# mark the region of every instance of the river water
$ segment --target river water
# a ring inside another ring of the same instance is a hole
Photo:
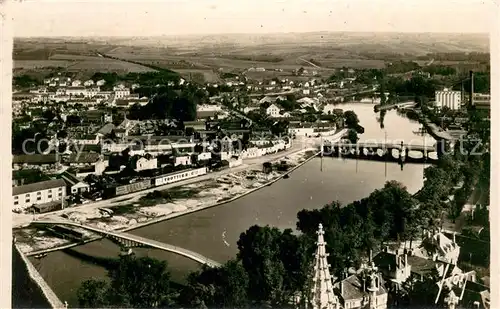
[[[403,169],[396,163],[387,163],[375,161],[343,160],[338,158],[324,157],[323,162],[318,158],[312,160],[293,172],[288,179],[284,179],[233,202],[220,206],[190,214],[131,231],[131,233],[189,249],[221,262],[236,256],[238,236],[254,224],[275,226],[281,228],[295,228],[297,212],[303,209],[315,209],[335,200],[346,203],[366,197],[374,190],[380,188],[389,180],[396,180],[402,183],[413,193],[419,190],[423,183],[423,164],[405,164]],[[77,306],[76,290],[83,281],[92,278],[105,279],[106,271],[103,267],[64,252],[53,252],[41,260],[32,259],[34,264],[62,301],[67,301],[71,307]],[[344,110],[354,110],[366,132],[359,137],[361,141],[368,140],[389,141],[431,145],[436,142],[429,135],[417,135],[420,125],[400,116],[394,111],[388,111],[384,119],[384,129],[381,128],[372,104],[351,103],[338,106]],[[199,268],[199,264],[186,258],[158,250],[134,249],[137,255],[167,260],[173,279],[182,283],[188,273]],[[120,249],[108,240],[103,240],[74,248],[78,253],[98,257],[117,258]]]

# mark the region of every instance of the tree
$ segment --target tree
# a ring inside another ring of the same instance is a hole
[[[179,298],[180,304],[191,307],[200,307],[204,306],[214,308],[226,308],[243,307],[248,304],[247,292],[248,286],[248,276],[240,261],[236,260],[231,260],[218,268],[204,268],[200,271],[192,273],[188,276],[188,286],[182,290]]]
[[[170,286],[170,274],[167,269],[167,265],[165,261],[161,261],[148,257],[137,258],[133,256],[122,256],[117,267],[110,270],[108,274],[111,280],[110,289],[110,302],[117,305],[138,308],[153,308],[168,305],[171,299]]]
[[[275,304],[281,301],[285,270],[283,263],[280,259],[280,250],[279,246],[281,233],[277,228],[272,228],[268,226],[262,227],[254,225],[245,232],[241,234],[237,243],[239,251],[237,257],[241,260],[249,278],[249,295],[250,299],[260,304],[269,302]]]
[[[359,139],[359,138],[355,130],[350,129],[348,132],[348,136],[347,137],[351,143],[356,144]]]
[[[106,281],[100,280],[91,279],[83,282],[77,291],[77,295],[79,306],[83,308],[100,308],[105,307],[109,304],[108,299],[109,293],[108,289],[109,289],[108,285]]]
[[[353,111],[345,111],[343,116],[344,116],[346,126],[349,128],[355,128],[357,127],[359,123],[359,119],[355,112]]]

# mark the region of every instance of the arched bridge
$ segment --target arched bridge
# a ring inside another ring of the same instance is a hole
[[[186,249],[139,236],[123,232],[108,231],[90,226],[84,225],[69,221],[56,221],[39,220],[32,222],[38,225],[58,225],[69,226],[79,228],[93,232],[103,236],[117,243],[122,247],[128,248],[135,247],[141,247],[154,248],[178,254],[210,267],[218,267],[222,264],[200,254]]]
[[[438,145],[418,145],[399,143],[370,142],[350,143],[335,142],[333,143],[325,143],[323,146],[323,155],[350,157],[357,157],[371,159],[396,160],[404,162],[409,160],[413,162],[424,162],[427,160],[436,160],[439,152]],[[414,157],[416,152],[421,152],[421,157]],[[410,151],[414,152],[410,157],[409,153]],[[429,156],[429,154],[433,154],[433,156]]]

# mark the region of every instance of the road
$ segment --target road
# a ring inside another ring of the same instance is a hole
[[[211,173],[198,177],[160,186],[100,201],[86,204],[80,206],[67,208],[45,214],[37,215],[37,220],[59,216],[69,212],[73,212],[76,210],[94,210],[100,208],[119,206],[132,203],[148,193],[158,190],[165,190],[180,186],[187,185],[198,182],[217,178],[230,173],[234,173],[253,168],[257,168],[265,162],[272,161],[304,150],[313,146],[318,143],[319,139],[315,138],[298,138],[292,141],[292,145],[288,150],[274,154],[253,158],[243,160],[243,164],[234,168],[230,168],[220,171]],[[33,220],[33,214],[19,214],[13,213],[13,227],[21,227],[29,225]]]
[[[323,68],[307,60],[300,57],[299,56],[298,60],[302,61],[316,68],[321,68],[319,69]]]

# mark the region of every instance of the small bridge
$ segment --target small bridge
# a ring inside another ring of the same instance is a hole
[[[32,223],[39,225],[59,225],[75,227],[90,231],[103,236],[109,239],[126,249],[136,247],[154,248],[178,254],[210,267],[218,267],[222,264],[213,260],[212,260],[198,253],[179,247],[157,241],[139,236],[123,232],[119,232],[109,231],[69,221],[55,221],[39,220]]]

